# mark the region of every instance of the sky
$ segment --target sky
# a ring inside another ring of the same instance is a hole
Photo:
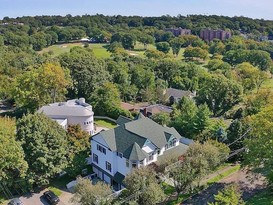
[[[64,15],[68,14],[75,15],[93,14],[116,15],[126,15],[155,16],[167,15],[176,16],[179,14],[184,15],[196,14],[234,16],[243,16],[262,19],[273,20],[273,0],[0,0],[0,19],[6,16],[13,17],[24,16],[47,15]]]

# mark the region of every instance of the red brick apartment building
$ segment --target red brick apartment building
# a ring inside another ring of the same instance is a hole
[[[166,28],[165,31],[173,33],[175,36],[186,35],[191,35],[191,30],[189,29],[184,29],[180,27],[178,28]]]
[[[232,36],[230,31],[218,30],[204,29],[202,30],[201,30],[200,34],[200,38],[206,41],[210,41],[209,42],[213,40],[214,39],[225,40],[231,38],[231,36]]]

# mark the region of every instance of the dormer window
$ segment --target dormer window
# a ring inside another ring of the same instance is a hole
[[[123,154],[119,152],[117,152],[117,157],[118,155],[121,159],[123,156]]]
[[[137,168],[137,162],[132,162],[132,168]]]

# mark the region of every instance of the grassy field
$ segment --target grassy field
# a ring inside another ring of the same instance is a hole
[[[109,58],[111,54],[111,53],[107,51],[106,44],[89,44],[89,48],[92,48],[95,56],[101,58]]]
[[[273,205],[273,192],[268,190],[264,191],[255,195],[246,202],[246,205]]]
[[[53,52],[53,56],[57,56],[63,53],[71,51],[70,50],[70,49],[76,46],[84,47],[82,46],[85,44],[79,43],[66,43],[68,44],[53,45],[46,48],[39,52],[39,53],[52,52]],[[89,44],[89,48],[92,48],[95,56],[101,58],[109,58],[111,54],[111,53],[108,52],[106,48],[106,44]]]
[[[46,48],[41,51],[37,52],[41,54],[47,52],[51,52],[53,56],[57,56],[63,53],[71,51],[70,50],[70,49],[76,46],[80,46],[81,47],[85,44],[81,43],[67,43],[65,44],[53,45]],[[101,58],[109,58],[111,55],[111,53],[107,51],[107,44],[103,44],[94,43],[90,44],[89,43],[89,48],[92,48],[95,56]],[[145,54],[144,45],[137,42],[134,49],[132,50],[127,50],[128,54],[134,56],[135,56],[145,57]],[[174,59],[180,60],[183,59],[184,48],[182,48],[179,53],[178,57]],[[156,49],[155,45],[149,44],[147,47],[147,49],[152,50],[156,50]],[[172,50],[171,51],[170,49],[169,54],[172,55]]]
[[[111,128],[115,128],[117,125],[114,123],[110,121],[104,120],[100,120],[102,119],[98,120],[95,120],[95,124],[100,127],[103,127],[111,129]]]

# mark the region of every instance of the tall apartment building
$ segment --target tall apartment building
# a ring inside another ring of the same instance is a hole
[[[166,28],[165,31],[173,33],[175,36],[186,35],[191,35],[191,30],[189,29],[184,29],[180,27],[178,28]]]
[[[225,40],[231,38],[231,36],[232,36],[230,31],[218,30],[205,29],[201,30],[200,34],[200,38],[204,40],[205,41],[212,41],[214,39]]]

